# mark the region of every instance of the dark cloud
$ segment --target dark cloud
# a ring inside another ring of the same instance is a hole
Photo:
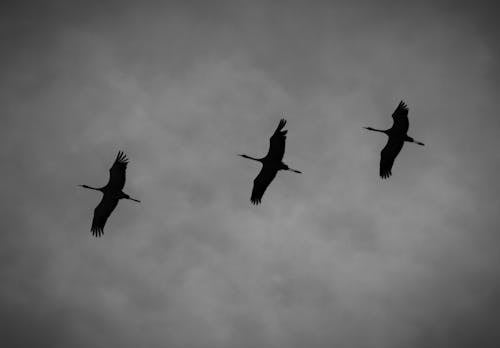
[[[500,295],[498,238],[499,187],[495,185],[498,168],[498,41],[494,3],[458,4],[454,2],[385,3],[357,2],[170,2],[166,3],[53,1],[2,3],[0,23],[2,77],[0,81],[2,190],[2,234],[0,238],[0,300],[1,338],[9,346],[96,347],[332,347],[497,347],[500,341],[495,326]],[[288,120],[287,163],[305,172],[302,176],[283,173],[270,186],[261,206],[250,205],[251,184],[260,167],[236,156],[237,152],[261,155],[267,151],[268,139],[283,113]],[[91,215],[100,195],[79,189],[76,184],[100,185],[106,183],[109,168],[119,148],[130,156],[126,191],[143,201],[139,206],[123,201],[109,219],[103,239],[90,236]],[[362,126],[389,127],[391,111],[401,98],[410,104],[410,134],[428,145],[424,148],[405,146],[396,162],[392,179],[383,182],[377,177],[379,153],[386,139],[363,131]]]

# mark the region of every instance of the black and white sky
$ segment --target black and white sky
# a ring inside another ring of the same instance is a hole
[[[2,164],[0,258],[0,339],[2,347],[298,347],[392,348],[409,347],[500,347],[499,315],[500,305],[500,187],[499,48],[498,7],[494,2],[410,1],[60,1],[4,1],[0,7],[0,160]],[[79,188],[77,184],[104,185],[117,150],[124,150],[130,158],[125,191],[143,201],[140,205],[123,200],[108,221],[103,238],[90,236],[91,216],[101,194]],[[258,207],[249,203],[252,182],[261,167],[235,154],[265,155],[270,137],[283,113],[289,129],[285,161],[305,174],[279,173]],[[407,143],[396,161],[390,180],[378,178],[379,152],[386,140],[384,135],[367,132],[362,126],[390,127],[392,112],[402,98],[410,105],[410,135],[427,144],[424,148]]]

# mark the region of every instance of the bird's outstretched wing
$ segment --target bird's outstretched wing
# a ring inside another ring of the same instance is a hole
[[[123,189],[125,183],[126,177],[126,170],[128,162],[128,159],[125,154],[120,150],[115,160],[115,161],[109,171],[110,173],[109,180],[107,185],[108,187],[118,191]]]
[[[388,142],[381,152],[380,167],[380,177],[385,179],[391,176],[392,174],[391,170],[395,159],[401,150],[405,141],[403,140],[393,138],[389,138]]]
[[[264,165],[261,170],[257,177],[254,179],[254,183],[251,196],[251,202],[256,205],[260,203],[263,195],[265,191],[269,185],[275,177],[277,173],[277,170],[274,170]]]
[[[94,236],[99,237],[103,234],[103,230],[106,222],[108,218],[117,205],[119,200],[105,194],[102,198],[100,203],[95,209],[91,229],[91,231]]]
[[[270,139],[270,145],[268,153],[266,157],[271,158],[276,161],[281,161],[284,155],[285,150],[285,146],[286,136],[287,130],[282,130],[286,124],[286,119],[281,119],[278,126],[273,134]]]
[[[397,130],[398,132],[402,134],[406,134],[408,130],[409,126],[408,114],[409,110],[405,102],[401,101],[393,113],[392,116],[394,122],[392,128],[393,130]]]

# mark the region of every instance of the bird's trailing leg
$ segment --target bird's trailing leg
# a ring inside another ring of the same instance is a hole
[[[138,203],[140,203],[140,201],[131,197],[127,194],[124,194],[123,192],[123,198],[126,199],[134,201]]]
[[[410,142],[423,146],[425,146],[425,144],[421,142],[415,140],[411,137],[407,136],[405,140],[405,141]]]
[[[302,172],[298,170],[291,168],[287,165],[285,164],[283,164],[283,170],[291,171],[293,172],[302,174]]]

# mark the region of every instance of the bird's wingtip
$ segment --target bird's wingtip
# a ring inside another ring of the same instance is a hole
[[[399,107],[403,108],[404,109],[408,109],[408,107],[405,101],[403,100],[401,100],[398,106]]]
[[[280,130],[285,126],[287,121],[285,120],[287,119],[281,118],[279,122],[279,125],[278,126]]]
[[[129,160],[128,159],[125,153],[121,150],[119,150],[116,160],[116,161],[124,163],[128,163]]]
[[[92,235],[97,238],[102,236],[103,234],[103,229],[98,227],[94,227],[94,225],[91,229]]]

